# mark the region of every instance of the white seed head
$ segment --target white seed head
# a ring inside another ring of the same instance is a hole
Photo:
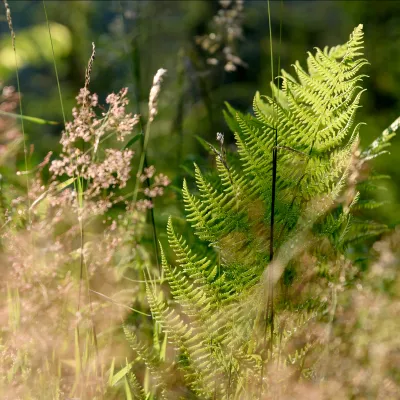
[[[153,79],[153,85],[150,92],[148,105],[149,107],[149,122],[152,122],[157,114],[158,110],[157,104],[158,102],[158,98],[161,88],[161,84],[163,80],[163,78],[164,74],[168,71],[166,69],[160,68],[155,75]]]

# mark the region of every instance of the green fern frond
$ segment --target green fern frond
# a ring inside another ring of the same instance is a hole
[[[168,226],[170,241],[182,270],[171,269],[164,260],[173,296],[192,318],[197,317],[207,322],[207,313],[218,309],[225,314],[220,321],[228,335],[221,336],[221,343],[230,356],[230,371],[240,375],[239,364],[252,354],[247,354],[245,342],[251,343],[253,339],[254,323],[257,313],[249,313],[243,302],[245,298],[252,298],[252,288],[256,287],[262,273],[268,266],[270,258],[270,217],[274,212],[276,237],[273,245],[277,248],[324,216],[334,205],[345,185],[354,152],[358,143],[359,124],[354,127],[355,116],[363,91],[359,84],[365,76],[358,73],[367,62],[362,57],[362,27],[358,26],[346,44],[332,49],[316,50],[315,54],[308,53],[307,71],[297,62],[294,66],[295,77],[282,70],[282,89],[272,84],[273,97],[256,95],[253,102],[254,116],[246,116],[229,106],[224,113],[229,126],[234,132],[242,165],[241,173],[230,167],[217,151],[216,161],[220,183],[216,186],[206,179],[196,165],[195,174],[199,197],[192,195],[184,181],[183,192],[188,221],[200,239],[207,241],[221,256],[218,276],[225,279],[219,293],[225,292],[226,303],[218,303],[218,308],[213,308],[216,282],[207,278],[205,271],[210,272],[210,263],[203,259],[195,266],[193,257],[181,238],[177,238],[170,222]],[[336,218],[327,218],[319,231],[322,236],[330,236],[337,247],[349,228],[351,219],[348,212],[340,211]],[[276,205],[271,209],[273,154],[274,149],[278,152],[276,175]],[[233,337],[234,326],[240,326],[240,332]],[[204,305],[204,313],[197,311],[200,303]]]
[[[131,329],[124,325],[123,327],[125,336],[130,346],[137,354],[144,363],[151,373],[153,380],[153,387],[161,390],[161,393],[164,393],[166,389],[166,377],[165,372],[158,354],[147,346],[139,341],[137,337]],[[129,380],[132,385],[132,389],[137,392],[139,396],[144,394],[144,392],[137,380],[131,376]]]
[[[146,285],[147,297],[153,318],[160,326],[178,355],[177,365],[183,371],[185,382],[199,398],[235,399],[269,395],[277,384],[269,371],[279,371],[281,381],[316,377],[312,364],[306,365],[311,353],[320,351],[322,345],[315,339],[295,341],[298,335],[316,321],[322,324],[328,312],[326,303],[317,294],[302,293],[303,282],[294,289],[297,276],[306,275],[297,256],[304,253],[313,259],[319,270],[310,280],[310,290],[318,286],[317,280],[329,282],[338,278],[338,272],[325,267],[355,242],[386,231],[385,225],[359,219],[354,216],[361,207],[373,207],[379,204],[363,200],[358,189],[359,179],[357,173],[361,164],[384,152],[400,123],[400,119],[364,152],[358,151],[360,123],[354,124],[363,91],[361,83],[365,76],[359,72],[368,63],[363,57],[363,32],[360,24],[344,45],[308,53],[306,69],[296,61],[292,75],[282,69],[280,88],[271,82],[272,96],[261,96],[257,91],[253,103],[254,115],[244,115],[226,103],[225,118],[234,135],[238,151],[234,158],[226,154],[219,136],[221,151],[209,145],[216,159],[216,173],[206,175],[196,164],[193,171],[198,192],[192,195],[185,180],[182,192],[187,218],[196,236],[207,244],[213,256],[206,252],[199,256],[185,239],[177,234],[170,218],[167,228],[169,245],[176,257],[171,264],[161,250],[162,266],[171,297],[169,302],[162,299],[155,285]],[[266,286],[266,282],[276,259],[281,263],[283,274],[278,285]],[[266,306],[270,307],[272,289],[275,295],[271,304],[277,316],[267,317]],[[289,303],[288,296],[296,299]],[[324,253],[317,248],[324,246]]]
[[[137,378],[135,374],[131,372],[127,374],[129,385],[133,393],[132,393],[135,399],[140,400],[146,400],[146,394],[143,388]]]

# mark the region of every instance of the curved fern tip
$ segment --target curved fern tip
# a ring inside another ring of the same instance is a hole
[[[159,240],[160,255],[161,253],[162,264],[164,265],[166,261],[166,257],[165,254],[163,247],[160,241]]]
[[[195,172],[196,174],[200,174],[201,176],[201,171],[199,167],[195,162],[194,164]]]

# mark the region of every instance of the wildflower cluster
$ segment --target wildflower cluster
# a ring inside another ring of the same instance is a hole
[[[157,175],[155,175],[156,170],[154,166],[149,167],[144,169],[143,173],[138,177],[141,183],[147,180],[150,182],[150,179],[154,177],[153,183],[148,185],[143,191],[144,194],[147,198],[140,200],[136,202],[136,209],[139,211],[143,211],[147,209],[153,208],[153,202],[149,199],[164,195],[164,188],[170,184],[170,179],[165,175],[161,173]]]
[[[112,200],[114,193],[110,192],[102,196],[102,193],[110,189],[121,188],[125,187],[130,177],[131,160],[134,154],[132,150],[127,149],[123,150],[112,148],[105,149],[100,155],[99,143],[114,135],[118,141],[123,141],[132,131],[134,127],[138,122],[139,117],[126,112],[126,107],[128,103],[126,87],[116,94],[107,95],[106,102],[109,106],[108,111],[102,113],[101,117],[97,117],[94,109],[98,104],[98,98],[96,94],[92,94],[84,87],[77,97],[78,107],[73,109],[74,120],[66,124],[66,128],[61,137],[62,151],[60,159],[53,160],[49,168],[55,178],[65,175],[71,178],[78,178],[86,180],[84,197],[92,211],[96,214],[102,214],[109,209],[116,200]]]
[[[214,32],[206,35],[196,37],[196,42],[211,56],[207,59],[207,63],[211,65],[216,65],[223,61],[224,63],[224,68],[228,73],[236,70],[238,66],[246,66],[246,64],[236,53],[236,42],[243,39],[242,21],[243,15],[243,0],[219,0],[221,8],[213,18]]]
[[[135,203],[116,192],[126,186],[131,174],[132,150],[113,147],[110,138],[115,137],[117,142],[123,141],[132,131],[138,120],[138,116],[127,113],[127,89],[107,96],[108,110],[97,116],[98,97],[84,87],[77,97],[77,107],[73,109],[73,121],[68,123],[61,137],[62,154],[51,162],[51,151],[35,169],[35,175],[30,177],[29,195],[15,196],[6,208],[7,228],[0,232],[1,247],[0,260],[8,266],[0,290],[1,297],[8,300],[8,310],[0,308],[0,320],[5,328],[0,330],[1,348],[0,376],[5,377],[10,370],[15,371],[6,381],[0,377],[0,397],[7,398],[1,390],[12,385],[12,395],[24,396],[32,385],[26,385],[42,375],[38,372],[46,359],[46,388],[63,397],[74,390],[74,383],[68,371],[63,372],[63,380],[57,373],[57,366],[52,360],[67,359],[69,354],[73,353],[74,329],[79,327],[80,335],[93,335],[94,330],[104,332],[112,323],[125,317],[126,310],[138,288],[120,277],[126,275],[138,278],[136,270],[149,262],[140,242],[140,233],[145,223],[145,211],[153,206],[151,198],[162,195],[170,180],[163,174],[155,175],[155,169],[152,165],[137,177],[138,181],[153,180],[143,192],[146,198]],[[104,391],[105,382],[88,368],[86,372],[92,376],[83,389],[89,398],[94,398],[96,390]],[[103,347],[97,361],[109,365],[116,352]],[[113,205],[121,202],[126,206],[116,218],[109,212]],[[47,166],[52,175],[48,185],[42,178],[42,172]],[[4,111],[12,110],[10,103],[2,102]],[[23,229],[28,219],[28,208],[32,218],[27,229]],[[5,95],[16,96],[11,89],[4,89]],[[92,344],[86,344],[89,352],[94,351]],[[153,93],[155,108],[158,93]],[[82,289],[84,280],[88,290]],[[31,207],[26,207],[28,196]],[[83,198],[83,205],[79,200],[80,194]],[[102,226],[99,222],[99,215],[103,220]],[[78,183],[82,186],[77,194]]]

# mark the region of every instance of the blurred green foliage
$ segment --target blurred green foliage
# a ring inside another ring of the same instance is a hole
[[[44,24],[27,28],[21,31],[18,35],[18,45],[17,62],[20,69],[26,66],[39,66],[53,61],[53,57],[49,41],[48,27]],[[71,35],[69,29],[62,25],[57,23],[50,24],[54,46],[54,53],[56,61],[69,55],[72,48]],[[9,38],[3,37],[0,44],[0,76],[5,80],[10,79],[10,75],[15,74],[15,58],[13,49]]]

